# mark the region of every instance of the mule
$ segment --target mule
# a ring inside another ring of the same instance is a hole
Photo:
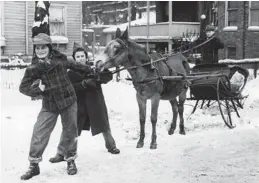
[[[145,132],[146,110],[146,103],[149,98],[151,101],[151,114],[152,132],[150,148],[155,150],[157,147],[157,139],[156,128],[159,104],[160,100],[169,100],[172,107],[173,117],[168,133],[169,135],[173,134],[176,128],[176,123],[179,112],[180,120],[180,134],[185,135],[183,112],[184,112],[184,103],[186,99],[186,93],[188,88],[186,80],[171,81],[159,79],[162,76],[188,75],[190,68],[186,58],[180,54],[176,54],[169,57],[164,61],[153,63],[152,64],[151,59],[155,60],[161,58],[161,55],[155,53],[149,56],[145,48],[142,46],[129,39],[127,29],[123,34],[110,42],[108,44],[104,50],[95,60],[95,65],[97,69],[102,70],[122,66],[127,69],[132,79],[134,87],[136,90],[136,97],[139,109],[140,132],[140,136],[137,144],[137,148],[141,148],[144,144]],[[155,77],[159,78],[149,81],[145,81],[145,79]],[[179,97],[177,102],[177,96]]]

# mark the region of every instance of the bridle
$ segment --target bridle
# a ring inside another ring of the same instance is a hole
[[[151,64],[166,60],[168,59],[168,57],[165,57],[158,59],[154,61],[146,63],[139,65],[129,67],[125,68],[125,67],[120,68],[120,66],[120,65],[115,64],[115,67],[119,68],[114,71],[112,71],[112,74],[114,74],[124,70],[131,70],[136,69],[140,67],[143,67],[151,65]],[[123,47],[122,47],[120,52],[115,55],[111,58],[110,57],[109,62],[112,62],[117,56],[118,55],[119,55],[125,51],[125,49],[127,50],[126,53],[127,51],[126,57],[127,61],[129,61],[128,54],[129,50],[128,46],[124,41],[119,38],[114,39],[119,42]]]
[[[151,62],[142,64],[137,66],[128,67],[128,68],[123,67],[112,72],[114,74],[127,69],[128,70],[136,69],[140,67],[144,67],[155,63],[167,60],[170,56],[173,56],[185,53],[187,53],[192,50],[196,49],[204,45],[210,41],[215,37],[215,35],[213,36],[207,40],[203,42],[202,43],[197,45],[194,47],[179,53],[175,53],[169,54],[165,56],[164,57]],[[116,40],[127,49],[128,52],[128,46],[124,41],[119,38],[114,39]],[[121,48],[122,50],[112,58],[111,59],[111,60],[116,58],[116,56],[124,51],[124,50],[125,49]],[[116,67],[121,67],[118,65],[116,65]],[[127,58],[128,60],[128,57]]]

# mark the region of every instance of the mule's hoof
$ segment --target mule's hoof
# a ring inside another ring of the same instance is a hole
[[[182,135],[186,135],[185,131],[183,130],[182,130],[178,133]]]
[[[144,146],[144,142],[138,142],[136,148],[142,148]]]
[[[173,130],[169,130],[168,133],[168,135],[170,135],[174,134],[174,131]]]
[[[157,144],[152,144],[151,142],[150,147],[150,149],[157,149]]]

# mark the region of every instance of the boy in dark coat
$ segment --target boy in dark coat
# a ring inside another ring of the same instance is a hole
[[[120,150],[116,146],[114,138],[112,136],[110,128],[107,110],[101,86],[101,84],[109,82],[112,78],[112,73],[107,70],[97,75],[93,75],[85,74],[84,72],[69,70],[68,75],[73,85],[76,92],[77,98],[78,110],[77,114],[78,118],[77,124],[78,128],[78,134],[80,135],[82,130],[89,130],[91,126],[91,131],[93,136],[102,133],[104,137],[106,147],[110,153],[115,154],[119,154]],[[76,63],[80,63],[90,64],[87,60],[87,52],[75,42],[74,46],[73,57]],[[64,161],[64,156],[58,153],[54,157],[50,159],[50,162],[55,163],[59,162]],[[62,147],[57,147],[60,148],[62,149]]]
[[[77,139],[78,135],[77,126],[77,109],[76,94],[72,84],[71,83],[67,73],[67,68],[75,70],[79,70],[85,73],[90,73],[91,69],[90,67],[80,63],[68,61],[66,56],[56,50],[53,50],[51,44],[51,38],[47,34],[41,33],[33,38],[34,49],[35,55],[32,60],[32,64],[27,67],[19,88],[20,92],[28,96],[33,97],[42,96],[42,107],[34,126],[29,155],[30,164],[29,169],[25,174],[21,176],[21,180],[27,180],[40,173],[39,164],[42,160],[42,155],[48,143],[52,131],[53,131],[59,115],[61,116],[63,130],[61,135],[60,144],[63,148],[58,150],[61,155],[62,154],[67,162],[67,172],[69,175],[73,175],[77,173],[77,169],[74,161],[77,155]]]
[[[218,50],[224,48],[224,43],[216,36],[215,35],[215,30],[216,28],[212,25],[208,25],[205,30],[206,32],[206,40],[203,41],[205,41],[209,39],[211,39],[210,41],[205,44],[201,47],[201,53],[203,58],[203,62],[206,63],[218,63]]]

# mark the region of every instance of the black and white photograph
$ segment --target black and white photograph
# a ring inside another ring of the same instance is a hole
[[[1,104],[0,121],[1,137],[0,183],[86,183],[259,183],[259,19],[259,1],[14,1],[0,0],[0,36]]]

